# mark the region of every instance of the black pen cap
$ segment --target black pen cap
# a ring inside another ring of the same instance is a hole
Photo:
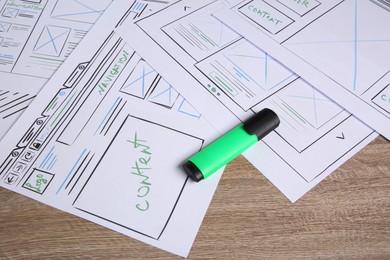
[[[279,118],[275,112],[270,109],[266,108],[260,111],[246,121],[244,122],[243,127],[249,134],[255,134],[259,140],[261,139],[271,132],[277,127],[279,126],[280,122]]]

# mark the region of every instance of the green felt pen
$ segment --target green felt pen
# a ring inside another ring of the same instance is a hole
[[[272,131],[279,125],[280,121],[276,113],[269,109],[263,109],[243,123],[237,126],[207,146],[199,152],[187,159],[182,166],[189,177],[197,182],[208,177],[220,169],[225,165],[238,156]]]

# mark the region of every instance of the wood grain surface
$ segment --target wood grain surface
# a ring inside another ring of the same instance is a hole
[[[390,142],[379,136],[369,145],[294,204],[290,203],[282,194],[241,156],[228,165],[190,253],[189,259],[321,259],[390,259]],[[181,258],[77,217],[60,211],[0,187],[0,259],[143,259],[147,258],[162,259],[181,259]]]

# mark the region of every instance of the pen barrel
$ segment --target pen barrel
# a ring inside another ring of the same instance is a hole
[[[189,167],[193,174],[193,169],[196,165],[195,171],[199,170],[202,176],[192,176],[192,178],[198,181],[204,178],[205,179],[221,168],[229,162],[238,156],[251,146],[259,141],[255,134],[249,134],[244,128],[243,124],[241,124],[236,127],[207,146],[202,150],[188,159],[184,166],[187,168]]]

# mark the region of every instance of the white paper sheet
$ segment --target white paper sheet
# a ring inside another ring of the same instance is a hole
[[[191,102],[222,134],[266,106],[277,112],[281,120],[280,127],[244,154],[265,176],[293,202],[298,199],[369,142],[377,136],[373,131],[304,81],[296,74],[225,26],[210,14],[227,7],[232,1],[181,1],[151,16],[136,23],[135,29],[131,24],[125,24],[117,30],[132,46],[148,62]],[[131,30],[132,35],[125,33]]]
[[[64,61],[69,55],[113,0],[102,0],[98,1],[88,0],[58,0],[50,1],[46,0],[34,1],[12,0],[2,0],[0,3],[1,10],[0,21],[0,71],[16,74],[26,75],[44,78],[49,78]]]
[[[25,108],[47,81],[72,52],[113,0],[58,0],[48,1],[0,0],[1,13],[0,11],[0,89],[9,94],[16,92],[26,100],[23,104]],[[131,18],[136,20],[166,6],[170,1],[137,0],[132,2]],[[1,115],[3,110],[0,111],[0,139],[23,111],[22,109],[11,115],[7,111],[5,117]]]
[[[293,70],[329,97],[390,140],[390,72],[390,31],[387,27],[390,22],[390,6],[389,1],[369,0],[292,1],[272,0],[268,1],[258,0],[246,0],[215,14],[220,19],[236,31]]]
[[[36,77],[13,75],[9,73],[0,72],[0,140],[5,135],[8,130],[20,115],[28,106],[31,102],[34,99],[35,95],[31,94],[31,86],[37,86],[38,89],[46,83],[46,79],[36,78]],[[13,86],[12,90],[5,90],[9,84],[12,84]]]
[[[182,256],[187,256],[220,178],[220,171],[203,183],[191,182],[180,168],[180,164],[218,135],[214,128],[166,81],[112,29],[126,21],[132,21],[134,1],[116,0],[72,54],[56,72],[0,143],[0,186],[84,218],[152,245]]]
[[[108,6],[112,0],[93,1],[89,0],[58,0],[50,1],[46,0],[36,1],[12,0],[0,0],[0,88],[3,92],[3,97],[0,104],[6,104],[0,112],[0,140],[12,124],[20,115],[51,76],[70,54]]]

